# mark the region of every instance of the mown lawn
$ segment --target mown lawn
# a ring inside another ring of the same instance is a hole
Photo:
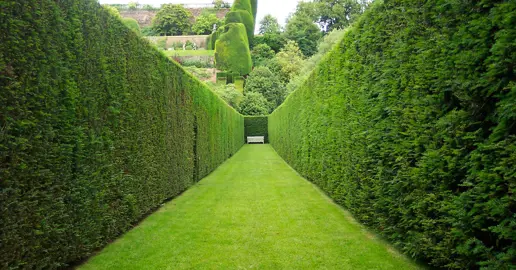
[[[163,52],[168,56],[214,56],[214,50],[182,50],[168,51],[169,50]]]
[[[417,265],[405,258],[357,224],[348,214],[336,205],[310,183],[302,178],[285,163],[269,145],[245,145],[237,154],[210,175],[179,197],[168,203],[134,229],[107,247],[80,268],[85,269],[398,269],[420,269]]]

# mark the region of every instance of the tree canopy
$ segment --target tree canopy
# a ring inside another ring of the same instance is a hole
[[[269,104],[270,113],[283,102],[285,94],[285,88],[278,77],[274,74],[266,67],[256,67],[249,75],[244,90],[246,94],[250,92],[256,92],[262,94],[267,100]]]
[[[279,23],[278,22],[277,18],[269,14],[267,14],[260,22],[259,30],[259,34],[279,34],[281,31],[281,27]]]
[[[305,56],[311,56],[317,52],[317,46],[318,42],[321,37],[321,32],[319,27],[307,16],[300,14],[292,16],[287,23],[285,30],[285,37],[296,42],[301,50]]]
[[[212,33],[213,29],[213,25],[217,25],[218,28],[222,25],[222,21],[218,19],[218,18],[215,14],[211,13],[203,13],[198,18],[197,16],[196,21],[192,27],[192,32],[198,35],[206,35]]]
[[[239,112],[243,115],[267,115],[269,112],[269,104],[266,98],[262,94],[255,92],[248,92],[244,97],[242,101],[239,106]]]
[[[260,66],[264,65],[267,61],[271,59],[275,56],[275,52],[271,49],[271,47],[266,44],[261,43],[263,44],[259,44],[254,47],[251,54],[253,62],[255,66]]]
[[[152,24],[155,31],[157,33],[160,35],[181,35],[186,34],[190,31],[191,25],[190,19],[192,15],[188,10],[181,5],[171,4],[164,4],[161,8],[157,13],[153,20]]]

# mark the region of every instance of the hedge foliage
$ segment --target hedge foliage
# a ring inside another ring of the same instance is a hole
[[[245,127],[244,129],[245,137],[250,136],[265,136],[265,143],[269,143],[268,134],[268,116],[245,116],[244,119],[244,123]]]
[[[252,68],[252,63],[246,31],[246,29],[244,25],[240,23],[229,23],[224,26],[225,32],[217,39],[215,47],[215,59],[217,68],[232,73],[237,73],[241,75],[246,75],[250,73]]]
[[[237,11],[232,11],[227,13],[225,19],[225,24],[234,23],[241,23],[245,25],[247,35],[248,43],[248,44],[252,44],[252,42],[254,35],[254,23],[252,15],[248,12],[244,10],[235,10]]]
[[[248,12],[252,15],[254,14],[254,11],[253,6],[251,2],[253,2],[250,0],[235,0],[232,6],[231,11],[235,11],[244,10]]]
[[[513,193],[516,188],[516,49],[516,1],[422,1],[393,0],[376,4],[348,31],[340,44],[331,51],[312,73],[306,82],[288,97],[285,103],[270,116],[269,125],[270,141],[279,154],[299,172],[324,190],[337,202],[351,211],[357,219],[375,229],[406,253],[438,267],[464,269],[509,269],[516,264],[516,200]]]
[[[55,269],[86,256],[129,229],[136,222],[167,199],[176,196],[210,172],[239,149],[244,143],[244,118],[227,105],[203,84],[172,62],[105,10],[94,0],[59,1],[47,0],[11,0],[0,3],[0,180],[0,269]]]
[[[258,6],[258,0],[250,0],[252,9],[252,13],[254,25],[256,25],[257,14]],[[254,31],[253,32],[254,34]]]
[[[209,50],[215,50],[215,46],[216,42],[220,36],[221,35],[224,33],[224,27],[222,26],[223,27],[218,27],[216,31],[209,35],[207,43],[208,49]]]

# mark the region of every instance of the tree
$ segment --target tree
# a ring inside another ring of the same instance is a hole
[[[267,61],[271,59],[275,56],[275,52],[271,49],[271,47],[266,44],[257,44],[253,49],[251,53],[252,60],[254,64],[254,66],[263,66]]]
[[[236,109],[238,108],[239,104],[243,97],[243,94],[239,91],[236,88],[234,84],[228,84],[224,85],[216,85],[213,89],[215,93],[225,101],[229,105]]]
[[[287,83],[295,76],[299,74],[303,66],[303,55],[301,51],[297,45],[295,41],[289,40],[285,46],[272,60],[267,63],[267,67],[275,74],[279,74],[279,76],[283,83]]]
[[[231,23],[224,26],[225,31],[218,39],[215,43],[215,55],[216,67],[220,70],[229,71],[232,73],[237,73],[241,75],[246,75],[250,73],[252,68],[252,61],[245,26],[240,23]]]
[[[209,13],[204,13],[197,17],[197,19],[192,28],[192,32],[198,35],[206,35],[212,33],[213,29],[213,25],[216,24],[218,28],[219,27],[221,26],[222,22],[215,14]]]
[[[180,35],[187,34],[191,28],[191,24],[190,19],[192,15],[188,10],[181,5],[169,4],[164,4],[158,12],[152,22],[154,30],[160,35]]]
[[[245,89],[244,90],[246,94],[250,92],[256,92],[261,94],[265,97],[268,102],[270,111],[271,112],[283,102],[285,94],[285,88],[278,77],[274,74],[266,67],[256,67],[250,74],[246,81]]]
[[[260,21],[259,34],[279,34],[281,31],[281,27],[278,22],[276,18],[269,14],[268,14]]]
[[[140,3],[132,1],[128,3],[128,6],[129,10],[136,10],[138,8],[139,4]]]
[[[317,49],[317,43],[321,36],[321,32],[319,28],[308,16],[300,15],[294,15],[287,23],[285,31],[285,37],[296,42],[301,50],[305,56],[311,56],[316,53]]]
[[[266,44],[276,53],[280,51],[284,46],[286,44],[287,40],[281,33],[273,33],[275,34],[269,33],[267,33],[261,36],[255,36],[254,40],[254,44],[255,46],[259,44]]]
[[[213,3],[211,4],[213,4],[215,9],[230,8],[231,6],[230,4],[222,0],[215,0],[211,2]]]
[[[323,30],[325,32],[329,32],[335,29],[342,29],[350,25],[356,18],[359,15],[363,12],[369,1],[360,0],[362,1],[354,0],[316,0],[313,2],[317,4],[317,22]]]
[[[267,101],[263,95],[259,93],[255,92],[250,92],[245,94],[241,103],[240,103],[238,111],[244,115],[267,115],[269,112],[269,105]]]

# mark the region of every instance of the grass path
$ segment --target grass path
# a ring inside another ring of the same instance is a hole
[[[398,269],[419,269],[416,265],[397,253],[363,229],[344,211],[332,202],[310,183],[303,179],[284,162],[269,145],[245,145],[238,153],[214,172],[182,195],[167,204],[79,268],[84,269]]]

